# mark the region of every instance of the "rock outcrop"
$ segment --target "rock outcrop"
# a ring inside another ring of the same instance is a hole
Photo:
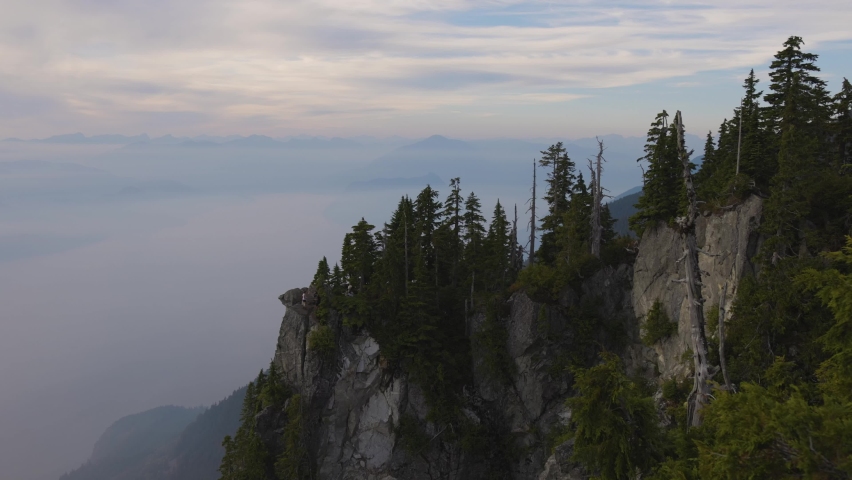
[[[675,231],[661,225],[644,233],[635,264],[604,268],[575,288],[564,290],[557,305],[539,304],[520,291],[512,295],[497,326],[505,330],[505,350],[513,370],[497,376],[487,366],[488,347],[476,340],[488,323],[484,315],[473,315],[470,324],[474,383],[466,393],[471,409],[464,412],[471,421],[505,433],[519,452],[516,458],[501,459],[508,465],[503,477],[521,480],[575,480],[589,477],[571,458],[574,444],[550,445],[570,422],[571,412],[564,404],[571,392],[572,380],[567,359],[591,364],[596,359],[580,345],[592,343],[623,354],[628,368],[651,379],[689,375],[690,363],[682,358],[689,347],[684,285],[674,281],[683,276],[683,266],[679,262],[682,241]],[[305,405],[306,443],[319,478],[363,480],[488,478],[483,460],[467,455],[458,445],[442,441],[442,431],[427,420],[428,409],[422,389],[398,369],[388,369],[381,356],[381,346],[365,330],[355,331],[343,326],[333,312],[328,320],[338,346],[332,354],[311,351],[308,347],[311,333],[320,327],[311,305],[301,306],[302,294],[315,298],[307,289],[293,289],[279,297],[287,309],[281,326],[275,358],[289,384],[301,395]],[[756,231],[763,203],[754,196],[727,213],[701,218],[697,229],[699,246],[709,255],[703,255],[705,309],[717,304],[726,283],[728,304],[732,303],[742,275],[755,270],[750,260],[760,241]],[[642,320],[656,299],[661,301],[672,321],[678,322],[678,333],[650,348],[639,341]],[[425,425],[427,445],[414,453],[403,448],[399,427],[406,417]],[[270,425],[267,430],[280,431],[281,426]],[[591,314],[595,324],[588,323]]]
[[[690,348],[688,308],[684,285],[677,281],[685,277],[684,264],[680,260],[684,252],[683,241],[675,230],[661,224],[647,230],[642,237],[634,268],[632,299],[634,310],[641,323],[655,301],[660,301],[672,322],[678,322],[677,333],[655,345],[653,351],[638,343],[629,352],[632,367],[645,370],[656,367],[662,378],[676,377],[681,378],[690,375],[691,362],[683,362],[684,355]],[[696,227],[697,246],[703,251],[699,255],[699,264],[702,274],[705,317],[711,308],[719,306],[721,294],[727,284],[726,304],[730,306],[735,298],[741,278],[746,274],[754,274],[756,267],[751,261],[760,244],[758,229],[763,203],[759,197],[752,196],[728,212],[699,218]]]

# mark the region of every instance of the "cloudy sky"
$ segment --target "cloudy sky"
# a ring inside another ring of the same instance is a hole
[[[602,133],[643,134],[656,110],[681,108],[694,131],[715,127],[737,102],[742,79],[752,67],[764,76],[771,57],[790,34],[804,37],[807,50],[820,54],[824,75],[834,91],[844,75],[852,77],[852,3],[847,0],[772,0],[658,1],[380,0],[203,0],[5,0],[0,21],[0,136],[30,138],[80,131],[86,133],[219,134],[424,136],[437,133],[466,138],[560,136],[577,137]]]

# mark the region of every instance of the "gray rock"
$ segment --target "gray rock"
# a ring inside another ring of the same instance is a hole
[[[547,460],[541,473],[537,478],[540,480],[584,480],[589,477],[581,466],[571,461],[571,457],[574,449],[574,441],[572,439],[556,447],[553,454]]]
[[[283,305],[287,307],[297,305],[301,305],[302,294],[307,292],[308,288],[297,288],[289,290],[278,297]]]
[[[677,262],[683,254],[683,242],[678,233],[662,224],[646,230],[641,240],[634,268],[632,299],[633,308],[641,323],[655,301],[661,301],[670,319],[679,324],[677,333],[653,346],[656,357],[656,365],[662,378],[676,377],[681,378],[691,375],[691,362],[682,360],[685,353],[690,347],[686,286],[675,281],[685,276],[683,262]],[[754,273],[755,267],[749,260],[757,250],[761,239],[757,232],[762,211],[762,199],[752,196],[732,210],[719,215],[700,217],[697,222],[696,237],[698,245],[706,254],[699,254],[699,266],[704,273],[702,277],[705,315],[713,306],[718,306],[721,293],[726,282],[729,288],[725,303],[731,306],[743,274]],[[630,354],[635,367],[643,368],[640,364],[650,357],[645,347],[636,344]]]

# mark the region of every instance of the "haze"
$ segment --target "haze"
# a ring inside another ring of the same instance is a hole
[[[638,159],[649,123],[660,109],[684,111],[689,145],[699,156],[705,133],[716,128],[740,99],[742,80],[753,67],[765,86],[765,68],[788,35],[802,35],[808,51],[819,53],[823,76],[835,92],[844,67],[852,63],[852,4],[846,1],[786,2],[536,2],[447,0],[432,2],[313,1],[309,2],[146,2],[89,0],[32,2],[10,0],[0,18],[0,134],[0,146],[0,467],[4,479],[52,480],[86,460],[98,435],[117,418],[161,405],[210,405],[249,381],[271,359],[283,309],[276,297],[287,289],[308,284],[321,256],[337,262],[344,233],[363,216],[379,227],[402,194],[414,194],[428,182],[444,195],[450,178],[461,176],[462,190],[479,194],[488,217],[498,197],[511,213],[514,203],[525,214],[533,158],[550,143],[563,140],[582,171],[599,134],[608,145],[604,184],[613,196],[641,184]]]

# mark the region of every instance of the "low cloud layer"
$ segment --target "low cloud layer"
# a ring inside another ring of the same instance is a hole
[[[803,35],[811,52],[823,45],[852,42],[852,4],[840,0],[817,0],[807,6],[789,1],[647,2],[545,2],[444,0],[440,1],[207,1],[51,0],[37,3],[11,0],[0,20],[0,54],[5,62],[0,78],[0,126],[14,136],[35,137],[70,131],[139,133],[202,133],[427,134],[432,126],[458,113],[467,118],[535,111],[545,104],[604,94],[607,89],[688,77],[704,72],[765,66],[787,35]],[[558,134],[545,124],[523,134]],[[493,124],[508,129],[506,121]]]

